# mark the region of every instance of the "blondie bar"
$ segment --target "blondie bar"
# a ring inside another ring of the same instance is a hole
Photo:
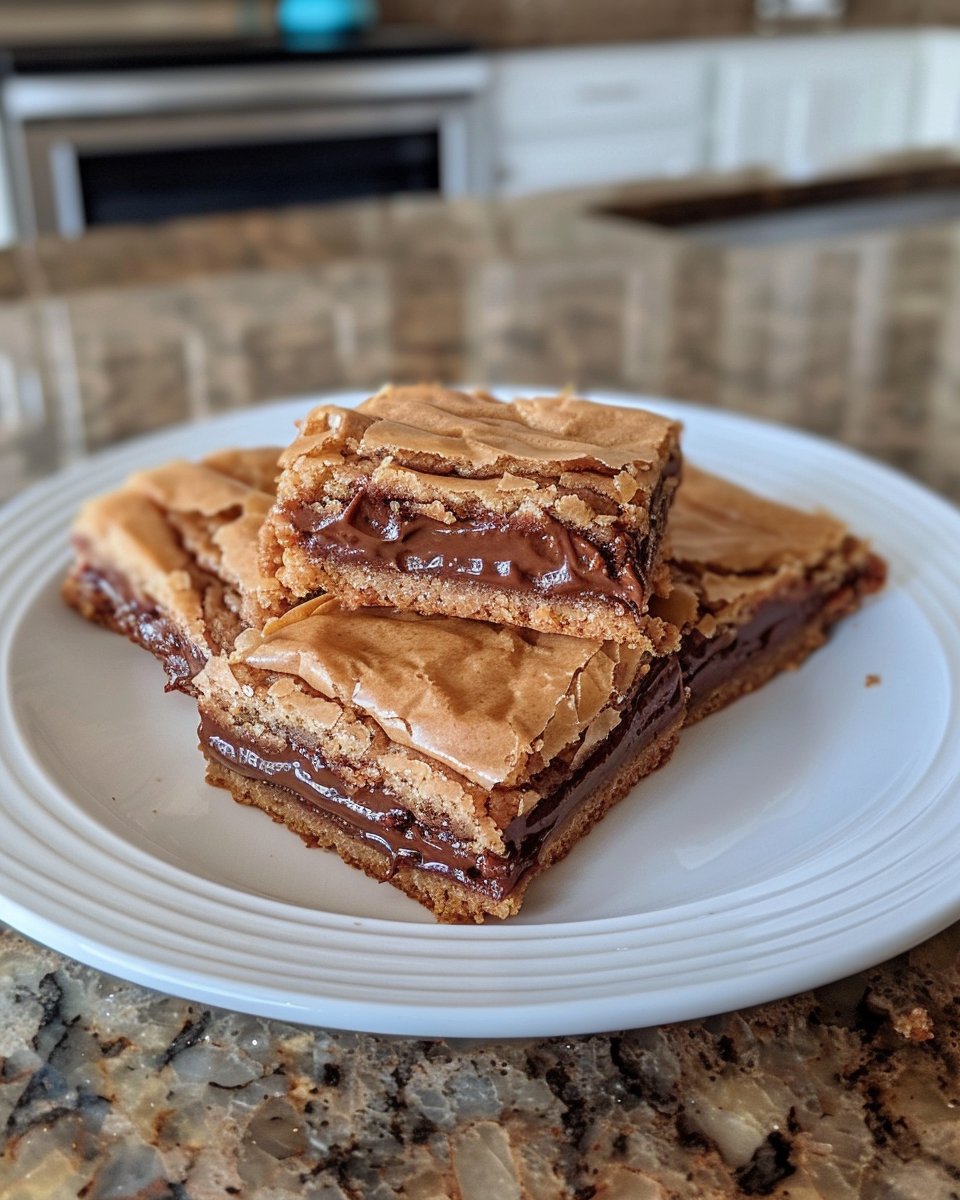
[[[674,422],[642,409],[601,405],[566,395],[501,402],[488,395],[425,387],[387,387],[353,411],[324,404],[307,415],[299,436],[282,456],[276,506],[263,526],[262,543],[264,575],[280,586],[263,598],[275,615],[303,599],[327,590],[349,607],[371,605],[490,621],[549,632],[630,643],[658,652],[670,650],[677,631],[648,614],[648,602],[662,579],[661,540],[680,471],[679,428]]]
[[[771,501],[688,464],[669,519],[670,565],[675,585],[668,600],[655,600],[656,611],[682,628],[681,665],[689,693],[687,723],[692,723],[762,685],[780,671],[799,666],[811,652],[824,643],[833,624],[859,608],[864,597],[882,588],[887,573],[884,561],[834,517],[822,512],[809,513]]]
[[[208,781],[228,789],[240,803],[258,806],[310,844],[335,850],[348,864],[389,882],[430,909],[444,923],[515,915],[532,878],[565,855],[634,784],[669,758],[684,718],[684,690],[676,655],[654,658],[630,646],[444,617],[427,617],[384,609],[345,610],[325,595],[239,637],[233,656],[212,658],[196,678],[200,713],[200,743],[208,761]]]
[[[75,560],[62,588],[65,599],[84,617],[124,635],[152,652],[165,667],[169,688],[192,691],[192,678],[211,655],[232,648],[239,631],[262,620],[259,595],[270,583],[260,578],[257,543],[260,526],[273,501],[278,448],[222,451],[198,463],[178,461],[134,475],[117,490],[88,502],[77,516],[71,531]]]

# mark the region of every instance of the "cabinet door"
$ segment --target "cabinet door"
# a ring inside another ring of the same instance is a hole
[[[920,83],[917,110],[916,141],[918,145],[956,148],[960,141],[960,31],[940,29],[925,32],[921,35],[920,58]]]
[[[803,178],[907,148],[913,140],[913,105],[918,73],[918,42],[911,37],[863,34],[764,42],[727,48],[718,59],[718,98],[712,160],[716,169],[727,170],[756,166],[769,168],[789,178]]]
[[[7,149],[7,136],[4,130],[0,129],[0,249],[11,245],[15,242],[17,232],[14,211],[12,181],[10,175],[10,159]]]

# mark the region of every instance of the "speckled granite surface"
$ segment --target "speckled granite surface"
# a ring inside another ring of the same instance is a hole
[[[142,1200],[406,1198],[628,1200],[765,1195],[794,1199],[960,1197],[960,934],[957,925],[902,958],[819,991],[734,1015],[647,1031],[499,1044],[432,1042],[313,1031],[213,1010],[119,982],[28,943],[10,929],[0,933],[0,1198]],[[754,250],[711,250],[567,205],[406,202],[353,209],[195,222],[149,233],[104,233],[67,247],[50,244],[0,261],[0,495],[10,495],[62,464],[136,433],[289,394],[423,378],[613,387],[663,393],[804,426],[885,458],[955,499],[960,498],[960,225]]]
[[[429,1200],[441,1199],[618,1200],[752,1196],[945,1200],[958,1194],[960,1080],[957,1073],[960,936],[956,927],[907,956],[844,983],[746,1012],[663,1028],[571,1039],[465,1044],[321,1032],[198,1007],[101,976],[8,933],[0,940],[0,1128],[0,1193],[7,1199],[80,1197],[90,1200],[212,1200],[235,1195],[257,1200]]]

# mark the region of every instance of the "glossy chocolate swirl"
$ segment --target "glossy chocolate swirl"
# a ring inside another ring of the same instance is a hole
[[[517,592],[533,592],[546,596],[592,596],[615,602],[640,615],[646,608],[648,579],[656,558],[660,531],[665,521],[671,494],[661,480],[651,503],[650,531],[645,537],[628,531],[617,532],[600,544],[544,513],[533,520],[488,513],[447,523],[413,512],[408,505],[359,490],[340,514],[328,515],[304,505],[289,508],[291,520],[304,535],[308,552],[319,561],[326,557],[352,564],[370,563],[402,573],[468,581]]]

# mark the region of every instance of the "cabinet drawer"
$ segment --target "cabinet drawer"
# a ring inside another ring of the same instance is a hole
[[[531,133],[620,128],[667,123],[699,112],[705,91],[706,63],[701,50],[662,48],[657,50],[612,48],[600,50],[541,51],[499,55],[494,70],[493,102],[501,134],[507,137]]]
[[[699,128],[692,121],[685,125],[657,130],[578,134],[562,137],[516,138],[502,145],[498,173],[500,194],[513,195],[557,188],[599,185],[686,174],[699,170],[703,164]]]

